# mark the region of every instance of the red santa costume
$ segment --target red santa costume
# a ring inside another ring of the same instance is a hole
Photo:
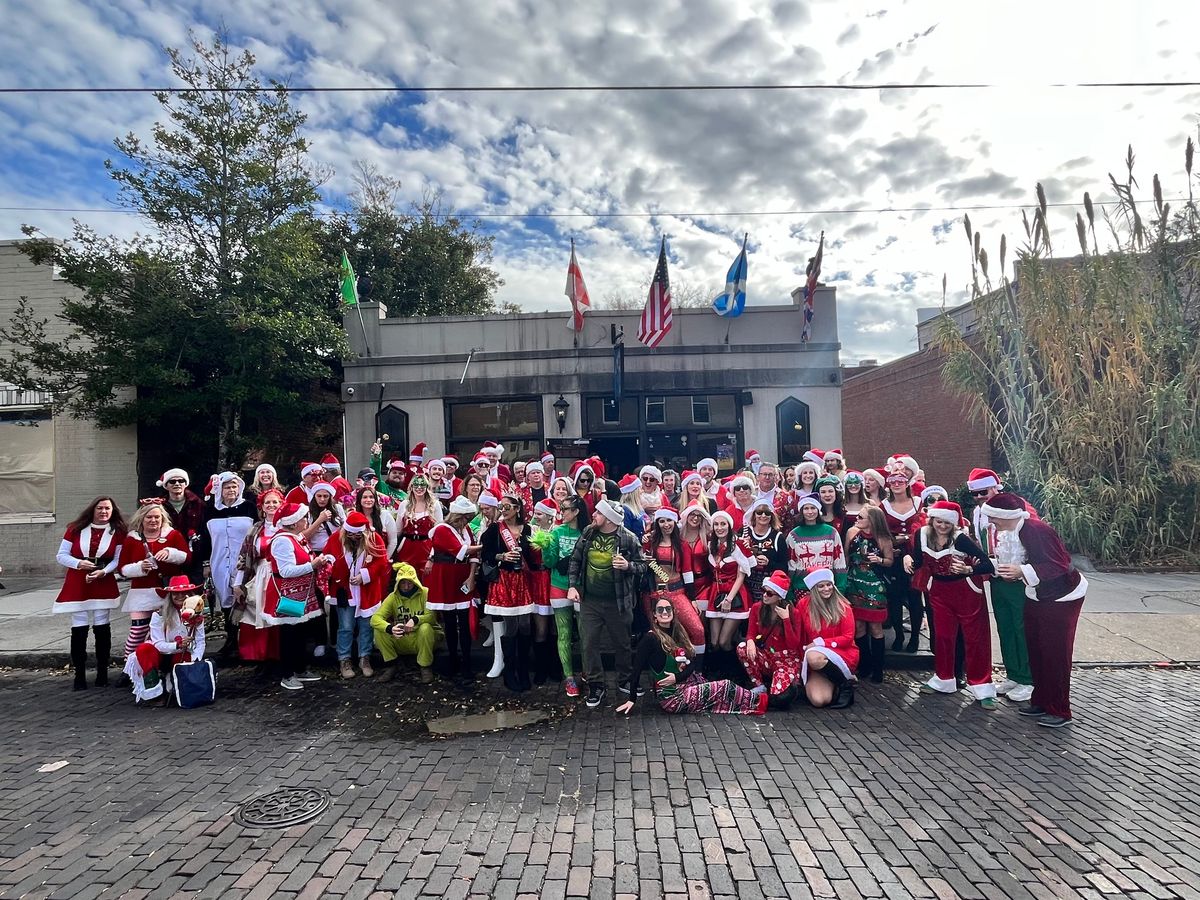
[[[962,513],[957,503],[938,500],[928,510],[928,517],[950,523],[953,527],[948,545],[940,550],[932,549],[935,538],[932,524],[918,531],[911,559],[913,571],[911,586],[928,595],[933,619],[935,673],[926,684],[931,691],[954,694],[958,689],[955,673],[955,656],[958,631],[962,630],[966,656],[965,670],[971,693],[979,700],[995,698],[996,692],[992,679],[990,623],[983,586],[984,577],[995,571],[984,551],[961,527]],[[971,566],[971,574],[958,574],[951,570],[954,563]]]
[[[798,617],[802,631],[802,642],[805,654],[801,669],[802,684],[807,684],[809,676],[808,651],[815,651],[826,657],[837,669],[845,680],[853,682],[859,659],[859,650],[854,640],[855,628],[853,610],[846,604],[842,615],[837,621],[822,625],[814,625],[810,610],[811,600],[810,593],[821,581],[834,581],[834,572],[829,569],[818,569],[806,574],[804,582],[808,590],[797,598],[793,615]]]
[[[366,517],[359,513],[352,513],[344,524],[330,539],[327,549],[335,560],[330,568],[329,589],[326,595],[326,605],[333,607],[339,606],[343,603],[354,609],[356,618],[370,618],[382,602],[390,569],[382,539],[375,535],[368,535],[357,553],[346,549],[342,541],[342,532],[367,535],[367,524],[356,519]],[[360,576],[360,584],[351,583],[351,577],[356,574]]]
[[[462,591],[474,566],[470,550],[475,541],[469,527],[465,524],[459,531],[443,521],[435,526],[431,533],[432,553],[432,569],[426,580],[428,591],[427,608],[439,612],[458,610],[468,610],[478,593],[474,588],[469,592]],[[464,498],[456,498],[463,502],[460,508],[464,510],[470,505],[473,515],[474,507]],[[452,504],[451,513],[456,512]]]
[[[748,623],[746,641],[738,645],[737,654],[754,688],[766,685],[769,695],[775,698],[785,694],[800,677],[803,654],[803,625],[795,610],[786,610],[786,619],[777,611],[790,589],[790,578],[786,572],[776,571],[762,582],[764,593],[768,591],[780,598],[774,603],[777,609],[773,622],[763,626],[764,610],[773,604],[755,603],[751,608]],[[754,658],[750,658],[747,648],[752,643],[755,647]]]
[[[182,534],[164,523],[157,538],[148,542],[139,533],[131,532],[126,538],[120,552],[120,573],[130,580],[130,587],[122,609],[136,618],[142,618],[137,613],[148,614],[162,607],[163,597],[158,591],[171,578],[180,573],[181,569],[189,563],[191,555]],[[166,561],[155,561],[154,567],[147,572],[142,565],[143,561],[154,556],[162,550],[169,551]]]
[[[709,589],[705,617],[711,619],[729,619],[746,620],[749,615],[749,594],[745,579],[750,573],[754,560],[749,547],[742,541],[733,536],[731,516],[723,511],[713,515],[712,519],[715,523],[722,516],[730,524],[731,532],[720,558],[713,554],[710,547],[707,558],[712,572],[713,581]],[[728,612],[719,610],[719,605],[725,601],[737,580],[739,573],[743,576],[741,587],[735,596]]]
[[[673,544],[665,546],[660,543],[653,543],[653,534],[649,529],[643,539],[643,554],[653,560],[659,571],[651,569],[650,574],[653,589],[643,594],[643,607],[648,620],[654,621],[653,606],[661,597],[670,600],[677,619],[682,624],[697,655],[706,652],[704,624],[687,594],[687,585],[694,585],[694,566],[691,547],[681,539],[678,552]],[[679,526],[678,512],[670,507],[662,507],[655,512],[654,517],[674,522],[677,530]],[[667,581],[661,580],[665,574]]]
[[[292,489],[285,495],[285,503],[293,503],[301,505],[308,505],[311,494],[312,488],[308,487],[303,481]],[[320,464],[312,462],[302,462],[300,471],[302,479],[309,476],[316,476],[316,483],[320,481],[323,470]],[[330,489],[334,497],[339,496],[331,484]]]
[[[86,627],[88,623],[88,612],[94,613],[94,625],[103,625],[109,621],[109,611],[120,606],[120,590],[114,574],[119,569],[121,552],[127,535],[122,531],[116,531],[109,525],[89,524],[79,529],[69,528],[62,539],[56,557],[57,563],[66,569],[65,580],[52,608],[55,613],[83,614],[82,621],[73,620],[73,625]],[[89,582],[86,577],[89,573],[80,569],[78,564],[89,559],[103,575]]]
[[[681,539],[689,551],[690,567],[690,582],[693,586],[692,594],[703,613],[707,608],[708,598],[712,582],[712,568],[708,558],[709,549],[704,534],[705,529],[701,528],[693,539],[682,536],[686,521],[691,512],[699,512],[705,522],[711,522],[711,516],[703,505],[698,503],[693,506],[685,507],[680,514],[683,520],[681,524]],[[685,573],[685,581],[689,577]]]
[[[1014,530],[1025,552],[1026,562],[1019,565],[1027,599],[1024,623],[1034,687],[1030,711],[1045,711],[1038,723],[1056,728],[1072,719],[1069,694],[1071,668],[1075,631],[1089,583],[1073,565],[1068,551],[1055,530],[1044,522],[1031,518],[1021,497],[1002,492],[990,498],[982,509],[992,523],[1000,522]]]
[[[238,651],[241,659],[250,662],[273,661],[279,659],[279,632],[262,618],[262,612],[266,589],[271,576],[270,544],[276,532],[275,524],[264,520],[247,538],[239,558],[239,570],[234,582],[245,589],[245,605],[238,628]],[[261,494],[259,504],[261,510]]]
[[[287,531],[277,531],[270,540],[268,554],[271,564],[271,571],[264,594],[262,617],[264,623],[291,627],[319,616],[321,612],[313,572],[314,557],[297,535]],[[296,524],[308,516],[307,507],[286,503],[275,513],[274,525],[279,528]],[[303,606],[298,615],[280,614],[280,600],[285,597],[298,601]]]
[[[419,575],[423,577],[432,552],[431,534],[434,528],[443,518],[440,503],[427,492],[425,509],[415,509],[411,492],[409,497],[402,501],[397,511],[396,518],[399,539],[394,561],[411,564]],[[424,482],[424,475],[414,476],[414,481],[419,478]]]

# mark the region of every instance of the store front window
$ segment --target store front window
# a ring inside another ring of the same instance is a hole
[[[447,448],[465,465],[485,441],[493,441],[505,447],[503,461],[509,465],[518,458],[528,458],[541,452],[543,440],[542,409],[541,398],[524,399],[476,403],[477,402],[448,403],[446,411]]]

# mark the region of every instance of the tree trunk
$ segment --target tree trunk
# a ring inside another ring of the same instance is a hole
[[[219,416],[218,435],[218,450],[217,465],[218,471],[238,471],[232,467],[235,462],[236,445],[237,437],[240,432],[241,406],[228,400],[223,400]]]

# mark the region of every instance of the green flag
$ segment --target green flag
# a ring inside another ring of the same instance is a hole
[[[343,250],[340,266],[341,276],[341,285],[340,289],[342,298],[347,306],[356,306],[358,302],[358,295],[355,274],[345,250]]]

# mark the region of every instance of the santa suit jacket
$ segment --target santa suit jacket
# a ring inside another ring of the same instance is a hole
[[[1026,597],[1041,601],[1069,601],[1081,599],[1085,596],[1088,585],[1087,581],[1071,562],[1070,555],[1058,534],[1053,528],[1040,520],[1030,519],[1021,522],[1017,532],[1019,540],[1026,550],[1026,561],[1021,567],[1026,585]]]

